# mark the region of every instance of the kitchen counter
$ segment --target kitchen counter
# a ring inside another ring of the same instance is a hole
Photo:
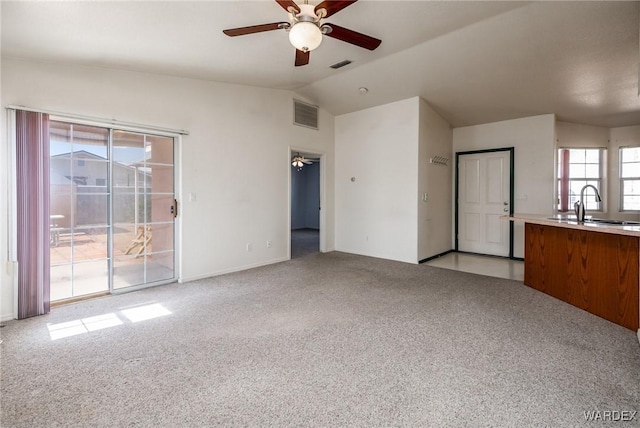
[[[503,219],[519,222],[553,226],[574,229],[579,229],[588,231],[640,237],[640,225],[615,225],[592,222],[579,223],[575,218],[568,218],[563,215],[550,215],[528,214],[515,214],[512,216],[504,216]]]
[[[525,275],[524,284],[615,323],[638,332],[640,339],[640,274],[640,225],[614,225],[588,222],[580,223],[569,217],[517,214],[502,219],[525,223]]]

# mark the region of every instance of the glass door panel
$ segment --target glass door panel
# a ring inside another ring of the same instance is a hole
[[[150,136],[147,139],[147,150],[150,154],[148,165],[150,171],[149,176],[150,182],[148,204],[148,211],[150,211],[151,225],[151,231],[153,239],[147,272],[148,277],[154,280],[165,280],[174,277],[174,262],[175,258],[174,251],[175,242],[174,217],[175,202],[174,185],[174,155],[173,138]]]
[[[175,275],[174,262],[174,218],[172,211],[174,200],[174,191],[173,138],[118,131],[116,131],[113,140],[114,168],[114,180],[121,184],[114,186],[113,196],[114,240],[114,257],[113,288],[117,289],[174,279]],[[118,162],[128,167],[130,176],[127,180],[123,178],[116,180],[115,166]]]
[[[108,239],[110,232],[108,217],[109,190],[109,165],[108,152],[109,130],[104,128],[51,121],[50,130],[50,229],[51,298],[53,301],[109,291],[109,268]]]

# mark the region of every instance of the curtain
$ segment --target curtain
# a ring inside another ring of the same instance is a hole
[[[16,148],[17,250],[18,272],[18,319],[40,315],[50,312],[50,229],[49,196],[49,118],[47,114],[17,110],[15,115],[16,119]]]

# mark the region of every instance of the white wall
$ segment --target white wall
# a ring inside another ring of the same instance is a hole
[[[335,120],[335,212],[336,250],[412,263],[417,263],[418,160],[419,99],[417,97],[339,116]]]
[[[453,216],[452,203],[453,197],[452,174],[454,161],[452,152],[453,132],[451,126],[424,100],[420,98],[419,113],[419,153],[418,216],[418,261],[443,253],[452,249],[452,228]],[[441,156],[449,158],[449,162],[447,166],[432,164],[428,161],[435,156]],[[426,203],[421,198],[425,192],[428,196]]]
[[[556,124],[556,148],[574,147],[583,148],[608,148],[610,130],[608,128],[557,121]]]
[[[539,214],[551,214],[553,209],[555,178],[554,174],[555,160],[555,118],[553,114],[544,115],[453,129],[453,152],[470,151],[508,147],[514,147],[515,171],[515,191],[514,212],[518,213]],[[524,257],[524,226],[516,222],[514,234],[514,257]]]
[[[256,266],[286,259],[288,246],[289,190],[290,146],[294,144],[298,147],[325,154],[325,216],[326,250],[334,249],[333,199],[334,125],[332,116],[321,109],[319,117],[319,131],[292,125],[292,92],[90,67],[34,62],[2,58],[2,100],[5,106],[11,104],[172,128],[188,130],[191,134],[183,138],[180,157],[181,185],[179,196],[195,192],[197,201],[189,202],[184,197],[181,210],[182,266],[181,279],[188,280]],[[7,264],[3,262],[0,267],[0,318],[12,317],[13,292]],[[7,214],[7,187],[3,178],[0,185],[0,217],[5,219]],[[0,156],[3,174],[7,165],[7,136],[3,132]],[[3,220],[0,226],[2,254],[7,254],[7,225]],[[2,129],[6,129],[6,115],[2,114]],[[246,252],[246,243],[252,243],[252,252]],[[266,248],[266,240],[274,242],[272,248]]]

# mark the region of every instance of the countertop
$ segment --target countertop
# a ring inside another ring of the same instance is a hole
[[[512,216],[503,216],[502,219],[511,221],[528,223],[584,230],[605,233],[640,237],[640,225],[615,225],[589,222],[579,223],[574,217],[572,218],[565,215],[552,215],[530,214],[515,214]]]

